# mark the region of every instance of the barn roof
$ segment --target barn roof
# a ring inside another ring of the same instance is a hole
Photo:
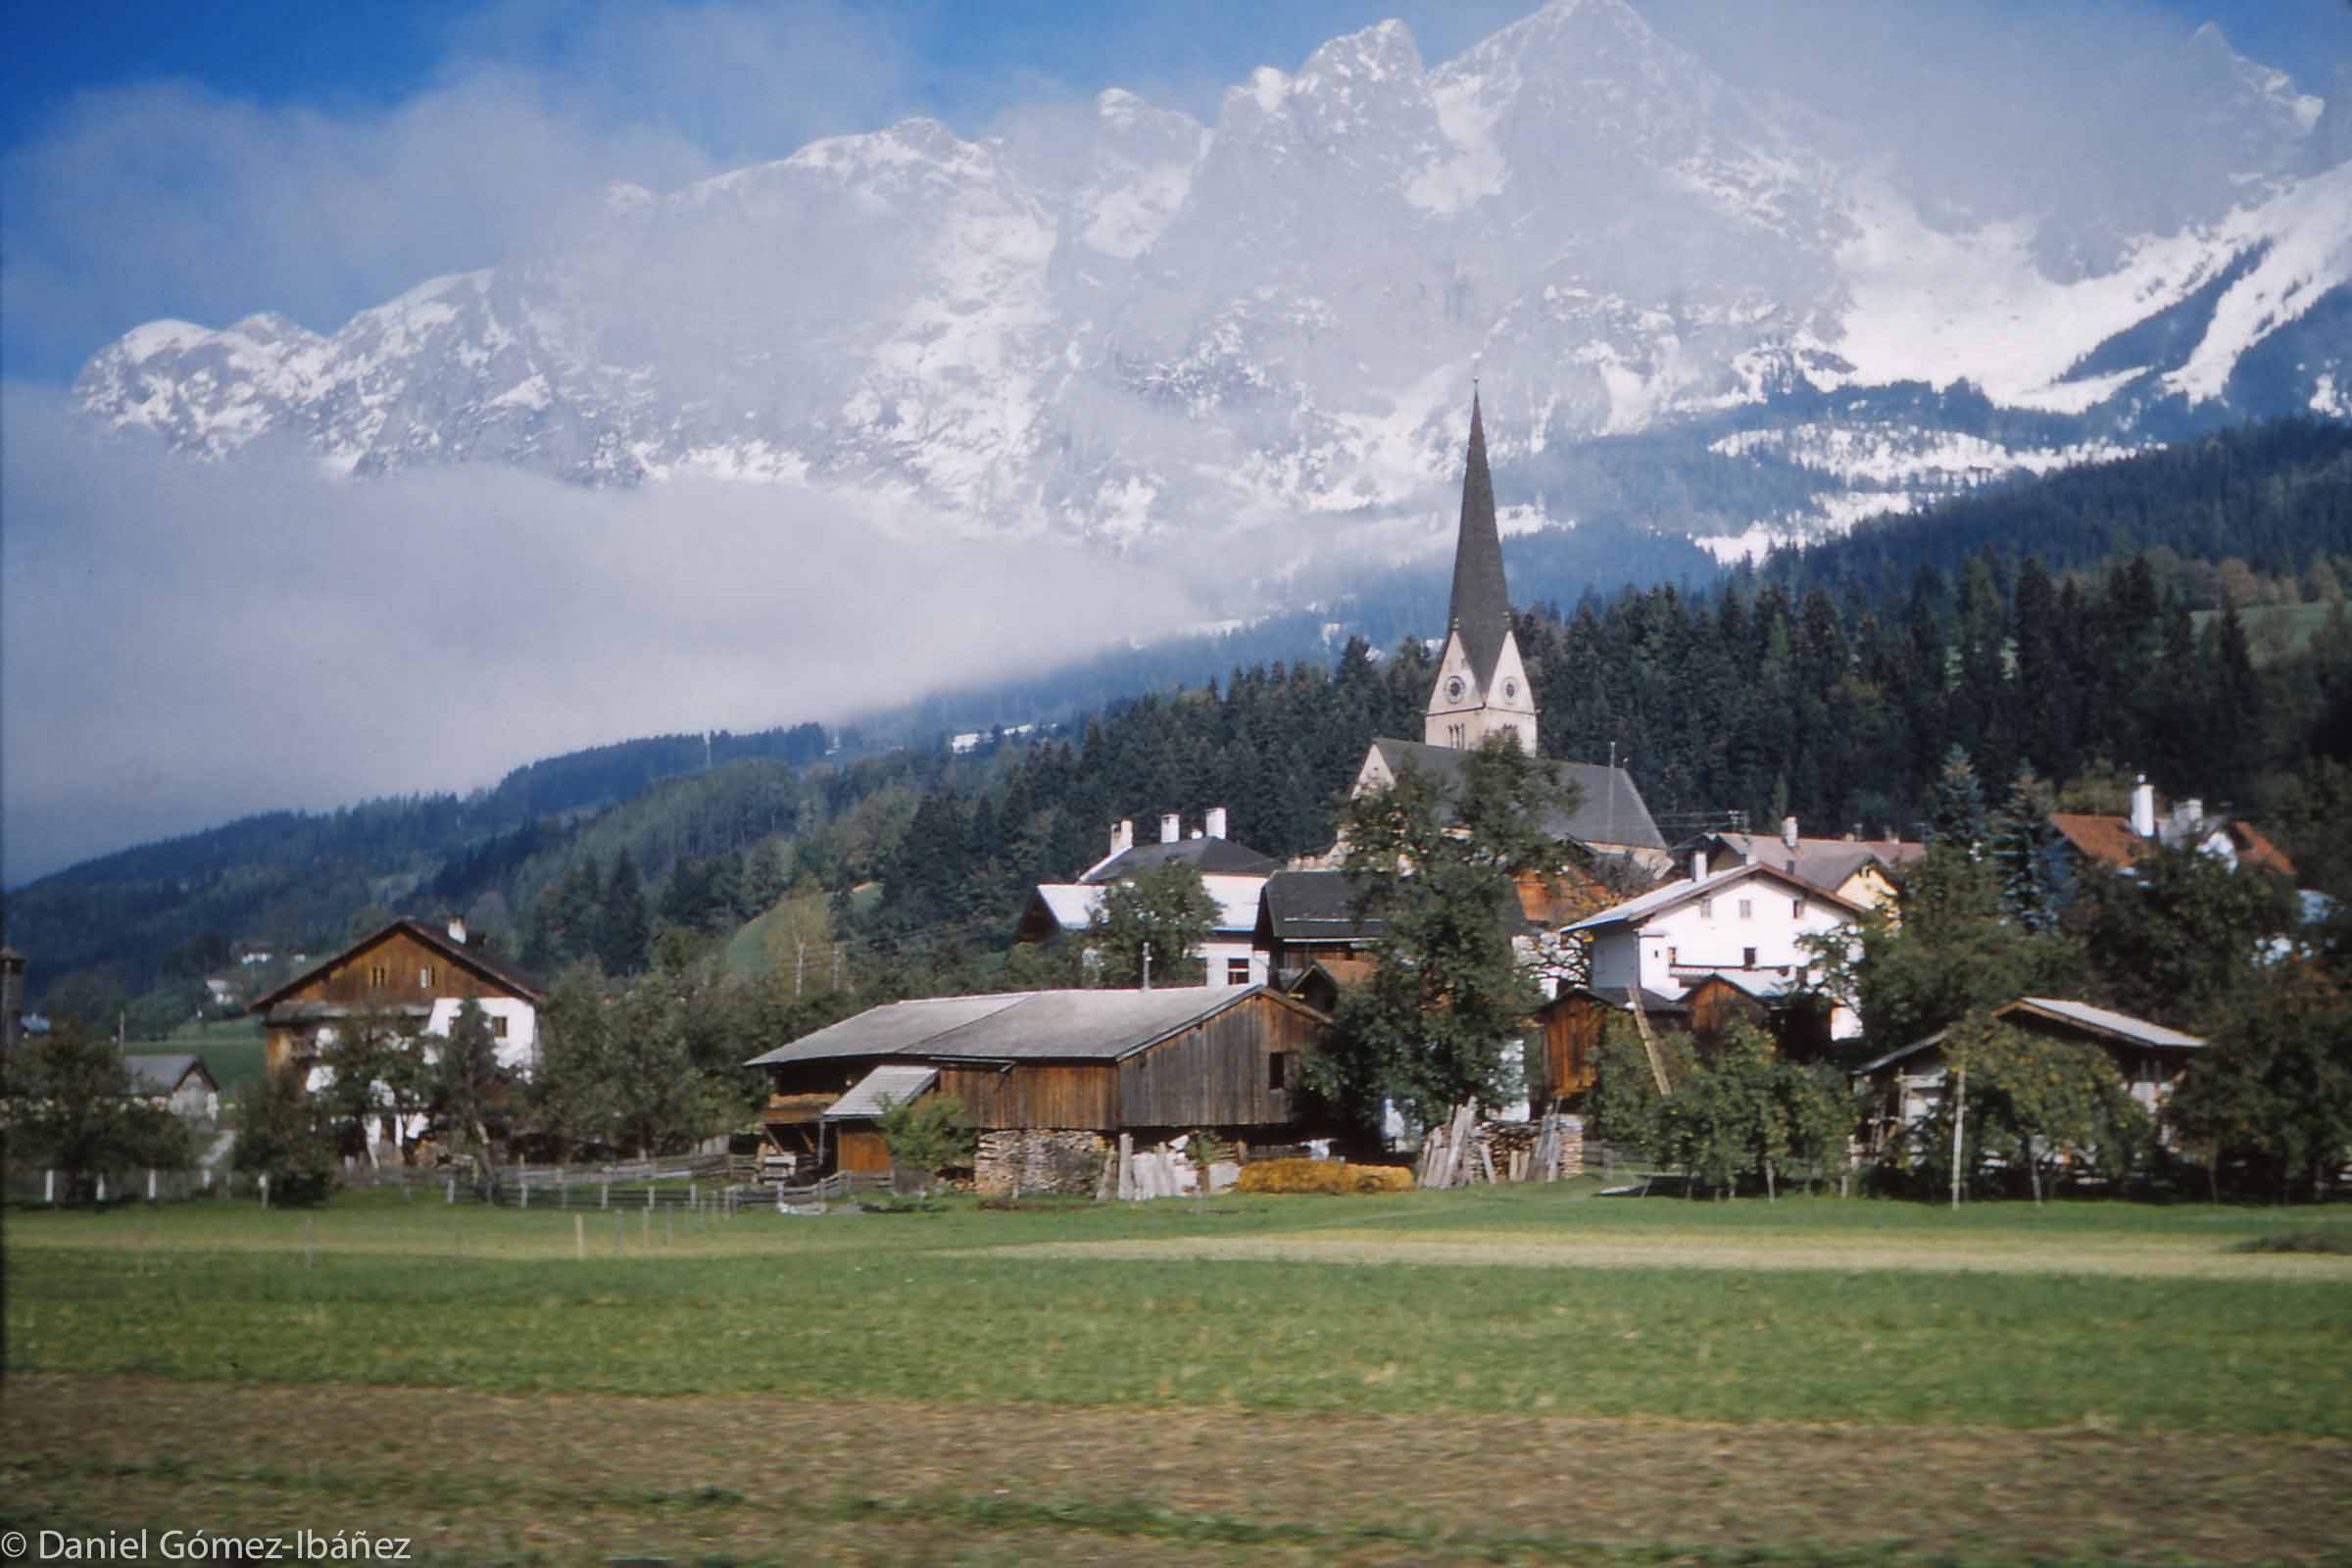
[[[1540,760],[1560,787],[1574,786],[1579,798],[1574,810],[1553,812],[1543,825],[1547,836],[1586,844],[1608,844],[1662,850],[1666,845],[1631,777],[1624,770],[1600,764],[1546,759]],[[1407,765],[1436,779],[1443,793],[1449,797],[1458,792],[1468,752],[1400,739],[1381,737],[1371,743],[1393,775]]]
[[[1234,988],[1208,986],[1148,990],[1059,990],[907,1001],[872,1008],[754,1057],[746,1065],[758,1066],[825,1059],[902,1056],[933,1061],[1115,1060],[1137,1054],[1192,1026],[1260,996],[1299,1011],[1312,1011],[1264,986]]]
[[[2197,1050],[2208,1044],[2202,1038],[2114,1010],[2068,999],[2019,998],[1993,1009],[1991,1017],[2008,1020],[2018,1014],[2061,1022],[2105,1040],[2162,1050]],[[1949,1027],[1867,1062],[1853,1070],[1858,1077],[1941,1045],[1949,1033]]]
[[[218,1092],[219,1086],[198,1053],[127,1054],[122,1059],[139,1093],[168,1094],[174,1092],[192,1069],[201,1074],[209,1087]]]
[[[927,1091],[939,1076],[936,1066],[888,1064],[875,1067],[824,1111],[822,1120],[879,1118],[893,1105],[902,1104]]]
[[[1370,941],[1380,936],[1385,924],[1375,915],[1358,918],[1353,908],[1358,888],[1346,872],[1337,870],[1280,871],[1267,878],[1261,896],[1264,923],[1273,937],[1288,943]]]

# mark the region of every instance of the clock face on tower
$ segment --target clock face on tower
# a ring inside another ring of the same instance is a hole
[[[1464,693],[1464,683],[1460,677],[1456,676],[1447,681],[1446,691],[1448,701],[1459,701]]]

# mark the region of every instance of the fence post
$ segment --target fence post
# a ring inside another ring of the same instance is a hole
[[[214,1171],[212,1167],[206,1165],[203,1169],[203,1190],[209,1194],[213,1186]]]
[[[102,1173],[97,1176],[96,1187],[96,1202],[101,1205],[105,1202],[106,1195],[106,1176]]]
[[[656,1188],[653,1181],[652,1169],[649,1161],[647,1180],[647,1201],[646,1206],[649,1214],[655,1205]]]
[[[49,1168],[44,1170],[44,1203],[53,1206],[55,1202],[55,1168]]]
[[[264,1173],[258,1177],[261,1206],[266,1209],[269,1205],[269,1191],[270,1183],[268,1174]]]
[[[607,1180],[600,1183],[600,1209],[610,1208],[610,1182]]]
[[[304,1230],[304,1245],[305,1270],[311,1269],[313,1265],[314,1234],[314,1220],[306,1216]]]
[[[625,1218],[616,1211],[613,1215],[615,1225],[614,1238],[615,1255],[619,1255],[624,1250],[625,1240]]]
[[[526,1172],[519,1178],[519,1190],[520,1194],[519,1206],[527,1210],[529,1203],[529,1197],[530,1191]]]
[[[585,1261],[584,1215],[575,1212],[572,1216],[574,1220],[575,1242],[575,1256],[578,1261]]]
[[[147,1173],[147,1200],[152,1203],[157,1200],[157,1169],[149,1166]]]
[[[448,1179],[446,1202],[449,1205],[454,1205],[455,1200],[455,1180],[454,1174]]]

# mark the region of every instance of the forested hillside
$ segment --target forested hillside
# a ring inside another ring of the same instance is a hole
[[[1508,540],[1523,644],[1542,704],[1545,751],[1597,761],[1615,748],[1669,831],[1737,810],[1762,821],[1792,811],[1817,830],[1910,828],[1922,815],[1942,759],[1956,745],[1998,786],[2023,765],[2087,799],[2143,769],[2168,792],[2273,815],[2290,850],[2328,879],[2340,858],[2314,825],[2352,805],[2352,631],[2342,605],[2352,563],[2352,431],[2291,421],[1957,500],[1921,516],[1885,520],[1727,578],[1556,601],[1552,534]],[[849,961],[967,959],[1001,951],[1028,885],[1071,874],[1100,856],[1114,818],[1227,805],[1235,838],[1281,856],[1328,844],[1335,801],[1374,733],[1417,735],[1427,671],[1418,642],[1326,644],[1316,628],[1309,659],[1252,663],[1192,686],[1107,704],[1092,717],[954,752],[942,744],[829,757],[819,728],[637,741],[531,765],[480,796],[379,802],[329,814],[280,813],[85,863],[10,896],[9,940],[32,957],[34,994],[56,1008],[94,1011],[145,995],[133,1024],[184,1016],[196,982],[248,938],[317,952],[388,912],[464,913],[509,954],[549,970],[585,956],[620,971],[722,934],[792,887],[826,894],[823,929]],[[1440,611],[1398,577],[1350,608],[1434,635]],[[2289,603],[2308,638],[2249,634],[2247,615]],[[1187,644],[1185,660],[1269,645]],[[1280,635],[1306,637],[1313,613],[1287,618]],[[1113,660],[1083,677],[1114,690]]]

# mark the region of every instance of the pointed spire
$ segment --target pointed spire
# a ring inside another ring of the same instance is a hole
[[[1509,607],[1479,395],[1475,390],[1449,611],[1451,620],[1459,630],[1481,688],[1491,685],[1509,623]]]

